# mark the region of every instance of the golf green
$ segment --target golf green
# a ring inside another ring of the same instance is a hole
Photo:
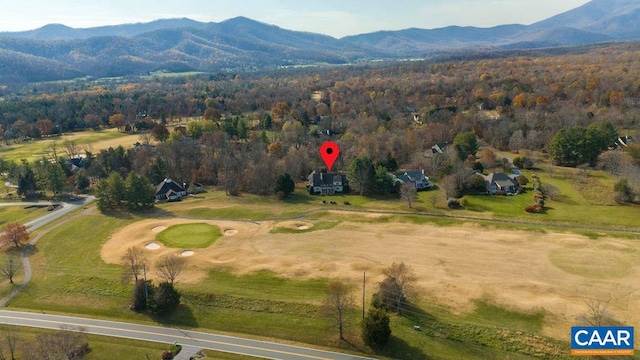
[[[218,238],[222,236],[222,233],[219,227],[203,223],[193,223],[189,224],[182,224],[171,226],[158,234],[156,239],[168,247],[179,248],[205,248],[213,244]]]

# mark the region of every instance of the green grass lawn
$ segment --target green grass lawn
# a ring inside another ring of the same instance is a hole
[[[222,236],[222,233],[219,227],[203,223],[192,223],[190,224],[184,224],[174,225],[161,232],[157,235],[156,239],[168,247],[181,248],[205,248],[213,244],[216,240]]]
[[[0,232],[4,231],[6,224],[11,223],[18,223],[23,224],[41,216],[47,214],[46,206],[44,207],[35,207],[13,206],[0,206]]]

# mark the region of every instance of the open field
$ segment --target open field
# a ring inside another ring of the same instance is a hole
[[[130,134],[118,132],[116,128],[97,131],[85,131],[81,132],[64,134],[60,136],[7,145],[0,145],[0,155],[7,160],[18,162],[22,159],[26,159],[32,161],[45,156],[45,149],[56,143],[58,147],[59,155],[63,154],[62,145],[64,141],[73,141],[80,146],[91,144],[92,152],[96,153],[100,150],[121,145],[127,148],[132,146],[135,142],[139,141],[139,134]]]

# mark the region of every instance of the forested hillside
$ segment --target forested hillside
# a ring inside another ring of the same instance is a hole
[[[389,59],[426,59],[452,52],[494,52],[507,49],[544,49],[640,39],[640,3],[629,0],[592,0],[585,5],[531,25],[509,24],[487,28],[452,26],[436,29],[413,28],[396,31],[382,31],[345,37],[340,39],[320,34],[289,30],[243,17],[239,17],[219,22],[203,23],[188,19],[168,19],[139,24],[130,24],[82,29],[75,29],[59,24],[52,24],[36,30],[12,33],[6,32],[0,33],[0,84],[7,85],[44,81],[65,80],[86,76],[103,77],[136,76],[156,71],[185,72],[251,71],[296,66],[350,64]]]
[[[345,170],[353,157],[367,155],[377,164],[385,164],[391,157],[402,167],[427,169],[429,174],[444,175],[448,166],[426,157],[435,143],[452,142],[459,133],[472,132],[487,144],[498,149],[548,151],[558,131],[576,126],[587,127],[594,123],[611,124],[619,135],[635,135],[639,127],[640,82],[639,43],[582,48],[582,53],[552,56],[525,56],[469,61],[407,62],[390,65],[290,70],[240,75],[198,76],[179,78],[153,78],[134,83],[94,83],[43,84],[28,88],[20,94],[6,96],[0,105],[4,142],[26,141],[60,132],[117,126],[123,131],[151,132],[164,143],[154,148],[130,154],[117,165],[103,166],[96,174],[117,170],[125,174],[132,168],[149,176],[157,155],[169,175],[180,180],[216,184],[237,184],[244,190],[260,193],[271,192],[270,185],[256,190],[262,184],[272,184],[279,173],[288,172],[297,180],[304,179],[310,171],[322,167],[317,152],[320,143],[331,137],[341,145],[341,156],[334,168]],[[188,118],[197,119],[165,136],[158,135],[157,129]],[[591,166],[597,165],[591,156]]]

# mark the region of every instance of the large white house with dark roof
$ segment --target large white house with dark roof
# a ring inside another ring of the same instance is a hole
[[[346,174],[340,173],[326,173],[313,171],[308,178],[308,183],[307,187],[310,194],[315,195],[333,195],[337,193],[345,193],[349,191],[347,178]]]
[[[157,185],[155,194],[156,200],[176,201],[181,199],[187,195],[186,189],[178,183],[166,177],[161,183]]]

